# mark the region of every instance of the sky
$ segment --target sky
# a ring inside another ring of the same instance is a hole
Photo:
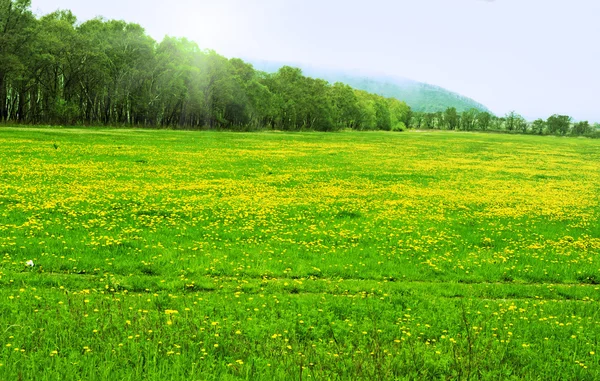
[[[485,105],[499,116],[514,110],[529,119],[546,118],[553,114],[567,114],[578,120],[600,121],[600,22],[600,0],[302,0],[32,0],[32,10],[41,15],[60,9],[71,9],[81,22],[98,16],[138,23],[158,42],[166,35],[192,39],[202,48],[213,49],[226,57],[239,57],[259,61],[294,62],[326,69],[403,77],[440,86],[472,98]]]

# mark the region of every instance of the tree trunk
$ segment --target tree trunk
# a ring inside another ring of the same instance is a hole
[[[7,120],[7,95],[5,79],[5,74],[4,73],[0,73],[0,122],[6,122]]]

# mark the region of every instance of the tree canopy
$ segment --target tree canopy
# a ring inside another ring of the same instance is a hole
[[[239,58],[228,59],[211,50],[202,49],[195,43],[184,38],[165,37],[161,42],[155,41],[137,24],[99,18],[80,23],[69,10],[61,10],[37,18],[32,12],[30,0],[0,0],[0,123],[158,127],[197,129],[266,129],[335,131],[343,129],[396,131],[408,128],[495,131],[521,133],[600,136],[600,127],[581,120],[574,124],[570,116],[556,115],[530,123],[514,111],[500,118],[481,108],[460,109],[449,103],[444,111],[426,112],[414,112],[405,102],[360,90],[340,82],[330,83],[324,80],[306,77],[300,69],[286,66],[273,73],[261,72]]]
[[[239,59],[228,59],[210,50],[203,50],[195,43],[183,38],[167,37],[159,43],[147,35],[140,25],[120,21],[97,18],[80,24],[70,11],[59,11],[37,18],[30,11],[30,0],[0,0],[0,122],[10,122],[38,124],[95,125],[116,125],[185,128],[253,129],[266,128],[286,130],[309,130],[332,131],[348,128],[364,130],[400,130],[410,126],[411,110],[404,102],[356,90],[342,83],[331,84],[323,80],[305,77],[300,69],[285,66],[272,75],[255,70],[253,66]]]
[[[547,120],[539,119],[529,123],[524,117],[513,111],[502,117],[498,117],[486,111],[471,109],[458,113],[454,107],[448,107],[445,112],[424,113],[411,112],[412,121],[410,126],[422,129],[438,129],[472,131],[489,131],[510,133],[562,135],[600,137],[600,125],[592,125],[587,121],[580,121],[572,124],[572,118],[564,115],[552,115]]]

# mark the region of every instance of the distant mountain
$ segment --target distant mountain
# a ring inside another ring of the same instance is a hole
[[[473,108],[483,111],[490,111],[487,107],[469,98],[437,86],[427,84],[408,79],[378,75],[370,76],[359,74],[354,74],[293,63],[280,63],[276,62],[247,60],[258,70],[271,73],[275,72],[281,67],[286,65],[301,68],[306,76],[324,79],[331,83],[340,82],[345,83],[357,89],[404,101],[415,111],[424,112],[432,112],[443,111],[449,107],[454,107],[460,112]]]

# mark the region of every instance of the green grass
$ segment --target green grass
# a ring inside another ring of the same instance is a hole
[[[600,310],[597,305],[600,286],[600,141],[583,139],[458,133],[211,133],[137,130],[0,128],[0,379],[65,380],[197,379],[201,380],[348,379],[570,379],[593,380],[600,379]]]

